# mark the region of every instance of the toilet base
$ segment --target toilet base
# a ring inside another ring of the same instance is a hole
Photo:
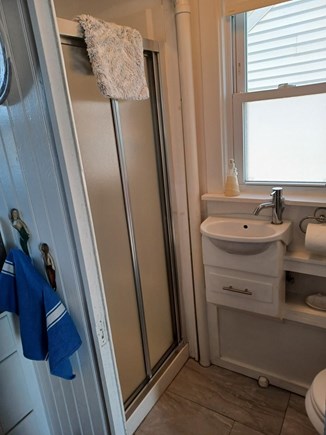
[[[320,435],[324,435],[324,421],[320,419],[320,418],[317,414],[312,404],[311,390],[309,389],[307,392],[305,399],[305,404],[306,412],[308,416],[310,421],[316,430],[319,434]]]

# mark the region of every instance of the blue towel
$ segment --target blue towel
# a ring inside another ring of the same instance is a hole
[[[49,360],[50,373],[68,380],[75,378],[69,358],[81,345],[81,340],[70,316],[58,296],[39,272],[34,268],[29,257],[18,249],[14,249],[9,252],[0,274],[0,311],[7,311],[15,313],[19,316],[21,337],[24,356],[29,359],[36,360]]]

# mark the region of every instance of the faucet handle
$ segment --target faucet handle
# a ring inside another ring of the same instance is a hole
[[[283,189],[282,187],[273,187],[270,196],[274,196],[275,195],[277,197],[282,197]]]

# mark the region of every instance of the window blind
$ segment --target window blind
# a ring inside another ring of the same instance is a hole
[[[225,16],[228,16],[249,11],[252,10],[285,2],[290,0],[223,0],[223,11]]]

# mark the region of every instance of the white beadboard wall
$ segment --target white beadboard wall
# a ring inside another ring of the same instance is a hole
[[[69,216],[67,211],[66,200],[62,184],[52,131],[49,120],[32,32],[25,0],[0,0],[0,19],[7,37],[13,73],[10,93],[6,103],[0,106],[0,217],[8,248],[19,245],[17,235],[10,225],[8,215],[10,208],[18,208],[31,233],[30,250],[34,265],[43,272],[41,256],[38,246],[42,242],[48,243],[56,263],[58,292],[71,315],[82,338],[83,344],[71,359],[77,378],[72,381],[64,381],[49,374],[46,362],[38,362],[34,364],[49,419],[50,430],[55,435],[83,434],[88,435],[110,434],[99,377],[93,341],[91,334],[84,293]]]

